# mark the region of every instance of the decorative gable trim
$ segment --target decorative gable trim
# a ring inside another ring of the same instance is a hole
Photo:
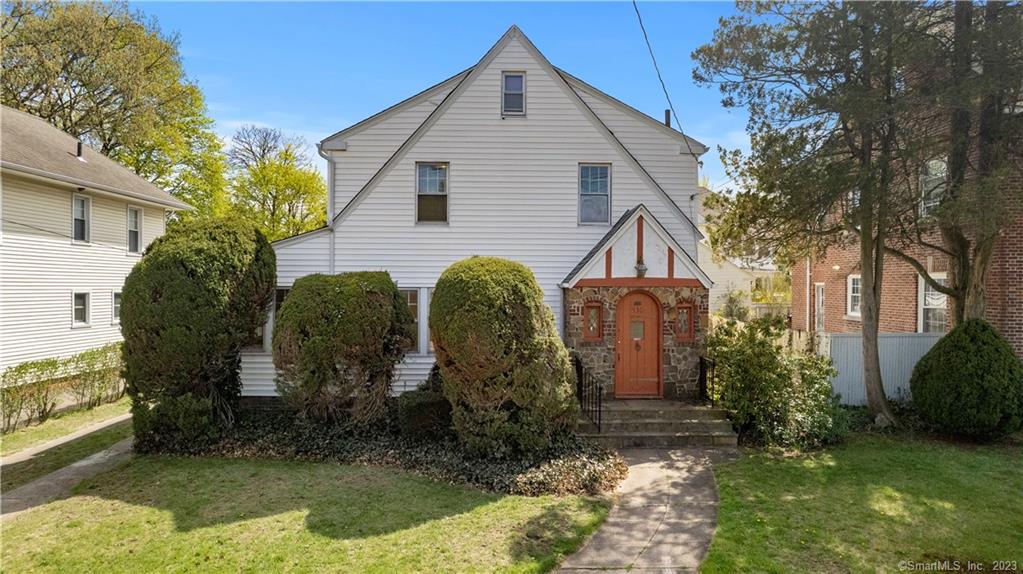
[[[713,282],[686,251],[642,203],[622,214],[612,227],[563,280],[561,287],[565,288],[594,286],[643,287],[672,286],[713,287]],[[647,232],[654,233],[667,247],[667,277],[612,277],[614,246],[628,231],[635,227],[637,240],[636,253],[638,259],[643,259],[644,236]],[[674,261],[676,256],[692,277],[675,277],[676,270]],[[599,277],[593,276],[602,264],[603,270]]]
[[[699,240],[704,235],[683,210],[678,206],[624,145],[569,84],[565,78],[546,58],[521,31],[517,26],[513,25],[483,57],[457,84],[423,122],[337,214],[331,221],[331,228],[341,222],[379,182],[405,155],[409,150],[461,94],[467,86],[474,82],[501,50],[514,38],[520,38],[524,46],[561,88],[563,92],[583,113],[595,128],[603,134],[608,141],[662,200],[679,215],[681,220],[689,224]]]

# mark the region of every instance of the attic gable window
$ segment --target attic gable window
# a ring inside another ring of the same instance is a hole
[[[446,223],[448,219],[448,163],[416,163],[417,177],[416,189],[417,193],[416,223]]]
[[[604,164],[581,164],[579,168],[579,220],[581,224],[610,224],[610,165]]]
[[[525,115],[525,74],[522,72],[504,72],[502,75],[502,115]]]

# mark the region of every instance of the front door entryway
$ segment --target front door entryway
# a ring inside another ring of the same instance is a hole
[[[638,292],[627,294],[619,301],[616,316],[616,342],[615,397],[661,397],[660,361],[661,327],[660,304],[649,294]]]

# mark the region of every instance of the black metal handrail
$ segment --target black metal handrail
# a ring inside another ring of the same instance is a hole
[[[716,383],[714,373],[716,364],[715,360],[710,358],[701,356],[699,359],[700,372],[699,370],[699,390],[701,399],[708,401],[714,406],[716,395]]]
[[[583,415],[595,425],[598,435],[601,431],[603,387],[584,367],[582,362],[578,356],[573,356],[572,361],[576,376],[576,393]]]

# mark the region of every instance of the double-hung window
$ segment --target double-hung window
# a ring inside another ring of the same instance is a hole
[[[81,195],[74,195],[72,205],[73,227],[73,240],[77,242],[88,242],[90,239],[90,223],[91,201],[89,197]]]
[[[407,303],[413,318],[413,340],[412,353],[420,353],[419,344],[419,327],[420,323],[419,318],[419,289],[401,289],[400,292],[404,297]]]
[[[857,317],[861,316],[862,288],[862,280],[860,275],[849,275],[847,278],[847,315]]]
[[[525,115],[525,76],[524,72],[504,72],[502,75],[502,115]]]
[[[947,319],[947,299],[946,295],[938,291],[920,275],[919,280],[918,303],[918,331],[924,333],[942,333],[946,331]],[[931,273],[932,277],[942,285],[947,287],[947,279],[945,274]]]
[[[919,179],[920,195],[920,216],[926,216],[939,206],[942,198],[947,188],[947,162],[943,159],[933,159],[925,163],[921,170]]]
[[[122,292],[113,292],[112,297],[112,323],[119,323],[121,316],[121,310]]]
[[[448,221],[448,163],[436,163],[421,162],[416,164],[417,176],[416,188],[417,194],[416,221],[422,223],[444,223]]]
[[[90,296],[88,292],[74,292],[72,299],[72,310],[73,326],[88,326],[90,318],[90,311],[89,307],[90,301]]]
[[[610,224],[611,165],[606,164],[581,164],[579,168],[579,221],[583,224]]]
[[[141,249],[142,217],[142,209],[134,207],[128,207],[127,212],[127,249],[129,253],[140,253]]]

